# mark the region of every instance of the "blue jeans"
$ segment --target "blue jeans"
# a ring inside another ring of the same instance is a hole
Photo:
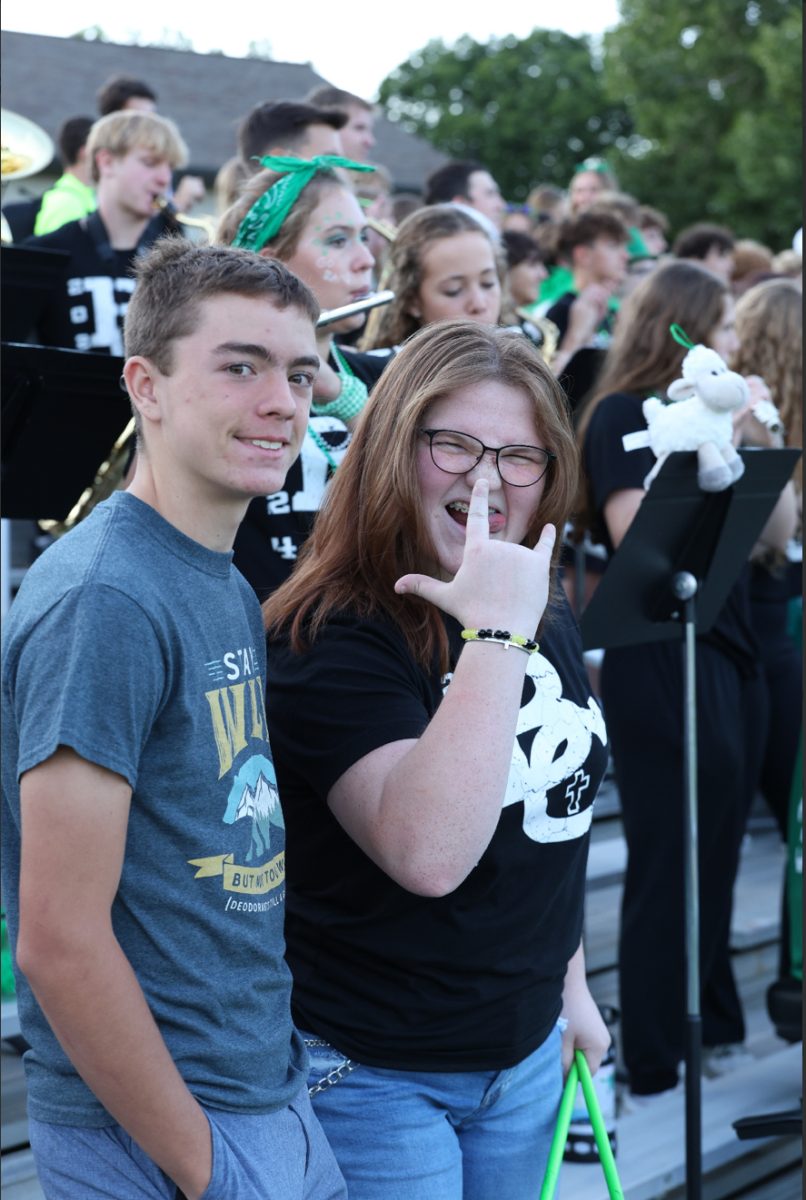
[[[304,1088],[291,1104],[274,1114],[242,1114],[204,1108],[211,1126],[213,1157],[212,1179],[200,1200],[346,1200],[346,1192],[340,1171],[311,1108],[308,1096]],[[29,1119],[29,1136],[40,1181],[46,1200],[176,1200],[177,1188],[119,1125],[96,1128],[65,1126]]]
[[[539,1196],[562,1092],[561,1030],[559,1024],[536,1051],[515,1067],[499,1071],[459,1072],[411,1072],[358,1065],[340,1071],[344,1056],[311,1034],[303,1033],[312,1060],[308,1086],[314,1090],[313,1104],[345,1177],[350,1200],[518,1200]],[[332,1071],[338,1077],[332,1085],[315,1089]]]

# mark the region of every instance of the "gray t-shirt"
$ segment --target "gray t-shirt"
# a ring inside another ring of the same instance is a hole
[[[268,739],[264,704],[265,648],[259,605],[228,555],[211,551],[182,534],[145,503],[119,492],[41,556],[28,571],[4,626],[2,702],[3,889],[13,943],[17,932],[20,834],[19,777],[66,745],[87,760],[123,776],[133,788],[124,865],[112,912],[114,932],[133,967],[177,1067],[197,1100],[214,1108],[258,1114],[284,1107],[303,1085],[307,1057],[290,1019],[291,977],[284,959],[285,833]],[[24,978],[17,975],[22,1032],[32,1048],[25,1057],[31,1115],[40,1120],[98,1127],[113,1121],[76,1073],[50,1029]]]

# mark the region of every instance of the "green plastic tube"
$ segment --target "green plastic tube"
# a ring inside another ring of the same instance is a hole
[[[578,1067],[575,1062],[570,1068],[561,1101],[556,1125],[540,1195],[540,1200],[553,1200],[568,1134],[579,1077]]]
[[[607,1131],[598,1101],[589,1067],[582,1051],[578,1050],[575,1053],[575,1060],[581,1085],[608,1189],[611,1200],[624,1200],[624,1197]]]

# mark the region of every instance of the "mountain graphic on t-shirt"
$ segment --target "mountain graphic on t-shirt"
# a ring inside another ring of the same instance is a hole
[[[245,860],[250,861],[256,856],[261,857],[268,852],[270,843],[270,827],[273,821],[279,827],[283,828],[283,821],[280,809],[278,790],[261,771],[254,787],[245,784],[235,812],[235,820],[252,818],[250,846]]]

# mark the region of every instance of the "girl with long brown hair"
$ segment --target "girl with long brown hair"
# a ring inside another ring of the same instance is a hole
[[[800,287],[792,279],[772,278],[756,284],[742,295],[736,306],[736,329],[740,344],[731,363],[733,369],[744,375],[757,375],[763,378],[780,413],[784,444],[802,448],[803,440],[803,326],[803,299]],[[796,474],[798,492],[802,494],[802,459]]]
[[[487,1195],[516,1200],[539,1191],[560,1096],[563,1069],[576,1046],[596,1069],[609,1039],[585,981],[581,937],[585,866],[593,799],[606,759],[604,724],[589,689],[576,626],[555,577],[557,556],[554,534],[569,517],[579,460],[558,384],[527,339],[517,332],[460,320],[432,324],[414,334],[386,369],[369,401],[294,575],[263,607],[270,642],[266,708],[288,833],[287,946],[295,984],[295,1018],[310,1048],[312,1098],[355,1199]]]
[[[776,819],[783,839],[787,838],[789,802],[802,727],[802,655],[791,634],[792,622],[802,620],[802,458],[777,510],[778,520],[769,522],[752,556],[750,590],[751,615],[760,646],[760,654],[768,698],[769,714],[760,779],[760,790]],[[781,444],[802,448],[802,359],[803,353],[802,292],[790,279],[776,278],[760,282],[746,291],[736,303],[736,328],[741,342],[730,365],[740,373],[763,380],[781,417]]]
[[[619,959],[624,1059],[636,1104],[676,1086],[684,1047],[683,846],[683,683],[680,644],[668,641],[606,650],[602,667],[601,696],[607,718],[628,852],[622,908]],[[716,1073],[741,1053],[745,1025],[730,963],[728,941],[733,887],[746,814],[758,774],[764,699],[757,667],[758,646],[750,618],[747,569],[731,590],[713,628],[698,638],[698,780],[700,839],[702,1004],[706,1070]],[[655,462],[651,450],[624,450],[622,436],[646,428],[641,406],[647,395],[662,395],[680,372],[685,349],[670,335],[670,325],[680,324],[692,342],[708,345],[728,361],[738,351],[733,300],[726,282],[697,264],[675,262],[659,267],[638,286],[619,313],[614,339],[596,390],[579,423],[586,486],[578,507],[579,523],[611,554],[618,548],[645,496],[643,481]],[[737,426],[736,439],[753,416],[748,409]]]
[[[505,273],[504,258],[480,223],[468,211],[451,204],[435,204],[418,209],[401,222],[389,251],[382,284],[394,291],[395,297],[390,304],[370,314],[362,344],[367,351],[397,346],[422,327],[434,321],[460,317],[486,324],[498,324],[502,302],[502,283]]]

